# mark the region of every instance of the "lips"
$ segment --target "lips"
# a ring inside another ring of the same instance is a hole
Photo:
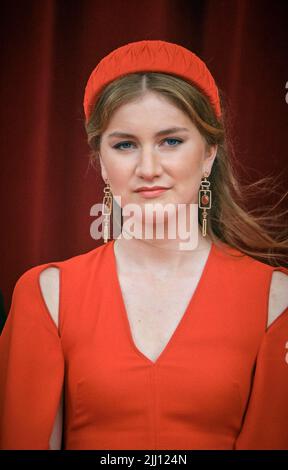
[[[136,188],[136,192],[140,192],[145,191],[145,192],[150,191],[163,190],[168,189],[170,188],[158,186],[153,186],[155,187],[141,187],[137,189]]]
[[[153,190],[149,188],[148,190],[141,189],[137,191],[141,197],[148,198],[154,198],[159,196],[171,188],[157,187],[160,189],[155,189],[157,188],[156,186],[154,190],[154,187]]]

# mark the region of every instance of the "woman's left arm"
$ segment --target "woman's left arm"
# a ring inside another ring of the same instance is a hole
[[[261,342],[257,357],[252,390],[242,427],[234,446],[236,450],[246,449],[257,450],[288,450],[288,444],[288,328],[288,268],[273,268],[271,279],[268,309],[268,327]]]

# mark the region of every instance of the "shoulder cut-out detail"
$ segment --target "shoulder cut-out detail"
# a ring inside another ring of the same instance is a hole
[[[63,389],[62,389],[60,401],[58,406],[57,413],[54,423],[52,432],[49,441],[49,450],[61,450],[62,437],[63,429],[63,415],[64,397],[64,393]]]
[[[288,275],[287,275],[280,271],[273,271],[272,275],[269,298],[268,321],[267,327],[269,327],[277,318],[288,306]]]
[[[53,267],[49,267],[40,273],[40,283],[41,289],[45,302],[53,320],[57,327],[59,322],[59,268]]]
[[[42,293],[48,309],[50,313],[52,318],[58,328],[59,318],[59,268],[53,267],[49,267],[40,273],[40,284]],[[57,413],[55,419],[51,435],[49,441],[49,450],[60,450],[61,446],[63,427],[63,389],[62,389],[60,401],[57,409]]]

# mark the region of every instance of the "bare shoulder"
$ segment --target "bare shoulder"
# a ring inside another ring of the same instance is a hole
[[[48,267],[40,273],[40,285],[43,296],[48,309],[57,327],[58,325],[59,298],[59,268],[55,267]]]
[[[269,298],[268,319],[268,323],[267,327],[269,327],[273,322],[288,306],[288,275],[280,271],[273,271],[272,275]]]

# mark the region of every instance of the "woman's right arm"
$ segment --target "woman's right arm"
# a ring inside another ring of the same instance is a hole
[[[49,450],[51,435],[58,409],[64,382],[65,372],[65,359],[62,346],[62,342],[58,329],[49,312],[39,284],[39,274],[49,267],[49,262],[46,266],[40,265],[29,269],[20,276],[15,285],[12,296],[10,309],[3,329],[0,336],[0,450]]]
[[[40,277],[40,283],[42,294],[48,309],[54,322],[58,329],[59,319],[59,269],[54,267],[50,267],[41,272]],[[63,421],[63,389],[61,395],[61,396],[52,432],[50,437],[49,446],[49,450],[60,450],[62,443]]]

